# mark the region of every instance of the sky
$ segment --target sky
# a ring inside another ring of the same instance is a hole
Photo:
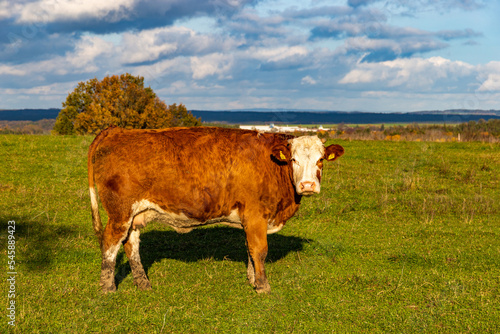
[[[188,109],[219,110],[268,108],[273,109],[398,112],[445,109],[500,109],[500,1],[486,0],[215,0],[1,0],[0,5],[0,109],[41,108],[61,108],[66,97],[81,81],[124,73],[144,77],[145,82],[166,104],[183,103]]]

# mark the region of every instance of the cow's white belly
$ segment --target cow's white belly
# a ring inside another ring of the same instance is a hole
[[[267,234],[271,234],[275,233],[279,231],[283,228],[284,224],[276,225],[274,225],[274,221],[270,222],[268,222],[267,230]]]
[[[132,214],[131,218],[133,226],[143,227],[152,220],[164,223],[172,227],[179,233],[185,233],[189,232],[196,227],[209,224],[216,224],[218,223],[238,228],[242,228],[241,220],[236,209],[231,211],[229,215],[213,218],[206,221],[199,221],[199,220],[187,217],[184,213],[176,213],[168,212],[164,210],[156,204],[147,200],[142,200],[132,204]]]
[[[236,209],[232,210],[228,216],[223,216],[210,219],[206,221],[201,221],[188,217],[183,213],[179,214],[165,211],[156,204],[147,200],[141,200],[133,204],[132,207],[131,223],[136,227],[144,227],[151,221],[156,221],[167,224],[179,233],[187,233],[199,226],[211,224],[221,224],[241,229],[243,228],[241,220]],[[274,225],[275,221],[269,219],[267,229],[267,234],[275,233],[279,231],[283,228],[284,224]]]

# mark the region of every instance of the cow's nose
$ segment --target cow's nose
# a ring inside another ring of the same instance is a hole
[[[301,182],[299,186],[300,191],[305,193],[314,192],[315,188],[316,188],[316,184],[315,182],[305,181],[306,182]]]

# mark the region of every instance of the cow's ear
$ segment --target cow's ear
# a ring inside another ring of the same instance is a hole
[[[325,152],[324,157],[327,161],[333,161],[344,154],[344,149],[342,146],[334,144],[331,145],[325,148]]]
[[[278,160],[284,162],[289,162],[291,158],[291,154],[290,150],[289,145],[279,144],[273,147],[272,151],[272,155]]]

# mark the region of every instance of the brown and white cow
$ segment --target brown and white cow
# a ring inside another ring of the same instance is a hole
[[[258,293],[271,291],[264,269],[264,262],[268,251],[267,234],[279,231],[298,209],[302,195],[308,195],[320,192],[323,160],[332,161],[344,154],[344,149],[338,145],[331,145],[325,148],[321,140],[315,136],[296,137],[281,134],[259,133],[255,131],[202,127],[194,128],[175,128],[160,130],[129,130],[113,127],[102,131],[91,144],[88,155],[88,174],[94,231],[99,238],[102,254],[102,262],[100,284],[104,292],[115,291],[114,272],[117,253],[122,243],[128,257],[135,283],[141,289],[150,289],[151,285],[142,266],[139,254],[139,240],[140,228],[153,220],[166,223],[182,234],[196,227],[208,224],[221,223],[244,229],[249,259],[247,273],[248,279]],[[99,216],[97,192],[109,217],[104,232]]]

